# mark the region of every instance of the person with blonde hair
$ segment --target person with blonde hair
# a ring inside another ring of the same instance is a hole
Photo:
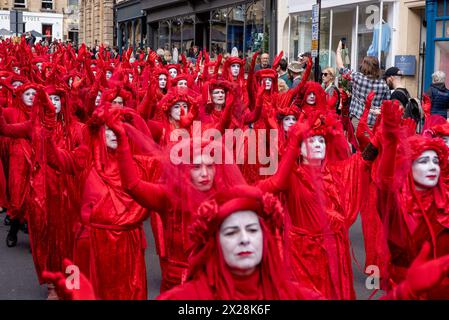
[[[337,92],[338,97],[335,103],[335,109],[337,114],[341,114],[340,107],[340,96],[339,91],[335,84],[336,72],[334,68],[329,66],[325,68],[322,72],[322,84],[323,88],[327,94],[328,98],[333,96],[335,91]]]

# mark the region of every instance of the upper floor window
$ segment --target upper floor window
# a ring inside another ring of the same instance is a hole
[[[26,8],[26,0],[14,0],[14,8]]]
[[[53,0],[42,0],[42,9],[53,10]]]

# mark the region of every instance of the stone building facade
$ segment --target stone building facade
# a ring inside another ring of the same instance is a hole
[[[79,42],[84,43],[88,46],[93,46],[102,43],[112,46],[114,37],[114,14],[113,9],[115,0],[80,0],[79,4],[80,16],[80,27]]]

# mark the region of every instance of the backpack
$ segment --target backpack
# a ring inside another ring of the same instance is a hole
[[[416,133],[421,133],[423,129],[424,123],[424,112],[422,108],[421,104],[419,100],[415,98],[412,98],[407,91],[401,88],[399,88],[395,90],[399,90],[401,92],[406,96],[408,101],[405,107],[404,108],[404,113],[403,118],[412,118],[416,123],[417,124],[416,129]]]

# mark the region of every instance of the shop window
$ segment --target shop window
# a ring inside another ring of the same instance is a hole
[[[437,4],[437,16],[447,16],[447,2],[445,1],[438,1]]]
[[[171,25],[171,46],[170,50],[172,51],[173,49],[177,48],[179,54],[183,53],[182,52],[181,49],[182,37],[181,39],[182,24],[182,20],[180,19],[173,19]]]
[[[53,0],[42,0],[42,9],[47,10],[53,10]]]
[[[231,9],[228,16],[227,39],[227,45],[228,51],[231,51],[234,47],[238,49],[239,55],[243,55],[244,35],[244,15],[245,9],[243,5],[241,5]]]
[[[226,22],[229,9],[226,8],[224,9],[215,10],[211,11],[210,28],[210,54],[211,58],[216,58],[217,55],[226,52]]]
[[[253,53],[259,50],[266,52],[268,52],[268,34],[264,32],[264,6],[262,1],[257,1],[247,7],[246,18],[245,46],[247,56],[251,57]]]
[[[26,8],[26,0],[14,0],[14,8]]]
[[[194,16],[191,16],[184,18],[182,28],[182,49],[185,55],[189,57],[194,57],[193,48],[195,44],[195,18]]]
[[[159,23],[159,36],[158,47],[166,50],[170,50],[170,22],[168,21],[164,21]]]
[[[50,24],[42,24],[42,33],[48,42],[52,41],[52,25]]]
[[[312,18],[311,11],[306,12],[302,12],[297,15],[292,17],[291,30],[291,40],[290,56],[290,60],[297,60],[298,55],[301,53],[311,51],[311,33],[312,35],[311,24]]]
[[[353,43],[352,39],[353,25],[355,24],[354,19],[355,19],[356,11],[354,7],[344,7],[342,8],[336,8],[332,10],[333,15],[332,16],[333,24],[332,33],[332,52],[333,56],[335,55],[339,42],[343,40],[345,43],[345,47],[342,51],[342,55],[344,66],[350,69],[352,67],[351,60],[351,52]],[[335,68],[336,66],[335,60],[331,60],[331,66]]]

